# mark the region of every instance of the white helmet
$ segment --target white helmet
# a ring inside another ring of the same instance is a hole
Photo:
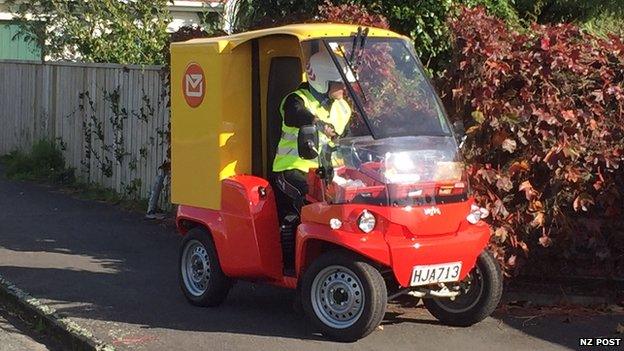
[[[310,86],[320,93],[324,94],[328,92],[329,88],[329,82],[344,82],[332,59],[326,51],[322,50],[312,55],[307,63],[306,68],[307,80]],[[341,67],[346,77],[349,82],[355,82],[355,77],[352,71],[342,62],[340,62]]]

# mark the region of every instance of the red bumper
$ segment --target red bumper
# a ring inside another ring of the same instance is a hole
[[[396,279],[401,286],[406,287],[410,284],[413,267],[417,265],[425,265],[458,262],[462,262],[462,267],[460,275],[460,279],[464,278],[474,266],[477,258],[487,245],[490,235],[490,230],[487,224],[481,222],[475,226],[464,221],[457,232],[458,233],[431,237],[407,238],[402,236],[387,234],[386,239],[390,253],[390,263]]]

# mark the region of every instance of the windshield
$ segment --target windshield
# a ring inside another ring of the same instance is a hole
[[[383,206],[396,206],[427,205],[465,201],[467,196],[468,185],[465,177],[464,166],[454,138],[441,136],[413,136],[378,140],[374,140],[370,137],[343,138],[331,153],[331,162],[334,171],[332,181],[327,184],[327,200],[332,203],[364,203]]]
[[[309,55],[319,50],[328,49],[338,65],[353,68],[355,80],[347,79],[354,95],[349,96],[354,115],[350,122],[347,136],[373,135],[375,139],[397,136],[416,136],[420,135],[439,136],[450,136],[451,133],[444,110],[436,93],[427,78],[423,68],[410,49],[407,42],[401,39],[387,38],[368,38],[363,46],[357,44],[354,52],[354,38],[345,37],[336,39],[313,40],[304,45],[304,52]],[[355,100],[360,104],[362,111],[354,106]]]
[[[325,145],[321,148],[320,167],[333,169],[323,187],[325,191],[311,196],[334,204],[347,203],[362,203],[384,206],[414,206],[466,201],[468,192],[464,165],[441,103],[418,60],[407,42],[401,39],[383,38],[363,39],[359,35],[349,38],[309,40],[302,44],[303,52],[307,60],[317,53],[330,57],[339,80],[345,84],[349,93],[344,97],[351,108],[352,113],[344,131],[332,140],[332,145]]]

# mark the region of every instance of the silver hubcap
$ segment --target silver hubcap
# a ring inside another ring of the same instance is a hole
[[[446,298],[442,299],[438,298],[434,298],[435,303],[448,312],[453,313],[462,313],[468,311],[478,304],[484,292],[483,276],[477,265],[463,281],[448,289],[461,292],[454,300]]]
[[[206,291],[209,282],[211,269],[207,251],[206,250],[202,243],[196,240],[190,240],[185,247],[182,256],[181,268],[184,284],[188,292],[194,296],[201,296]]]
[[[345,267],[336,265],[327,267],[317,274],[312,284],[311,290],[311,300],[313,309],[317,317],[325,324],[333,328],[342,329],[352,326],[359,318],[363,312],[365,300],[364,292],[361,282],[355,273]]]

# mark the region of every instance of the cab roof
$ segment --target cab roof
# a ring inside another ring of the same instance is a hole
[[[304,24],[292,24],[283,26],[244,32],[226,36],[193,39],[183,42],[173,43],[172,46],[176,46],[216,44],[224,50],[227,46],[231,49],[243,43],[253,39],[274,35],[289,35],[297,37],[299,41],[318,38],[331,37],[347,37],[357,32],[358,26],[363,28],[367,26],[345,24],[323,23],[306,23]],[[385,29],[370,27],[368,37],[381,37],[406,38],[406,37]]]

